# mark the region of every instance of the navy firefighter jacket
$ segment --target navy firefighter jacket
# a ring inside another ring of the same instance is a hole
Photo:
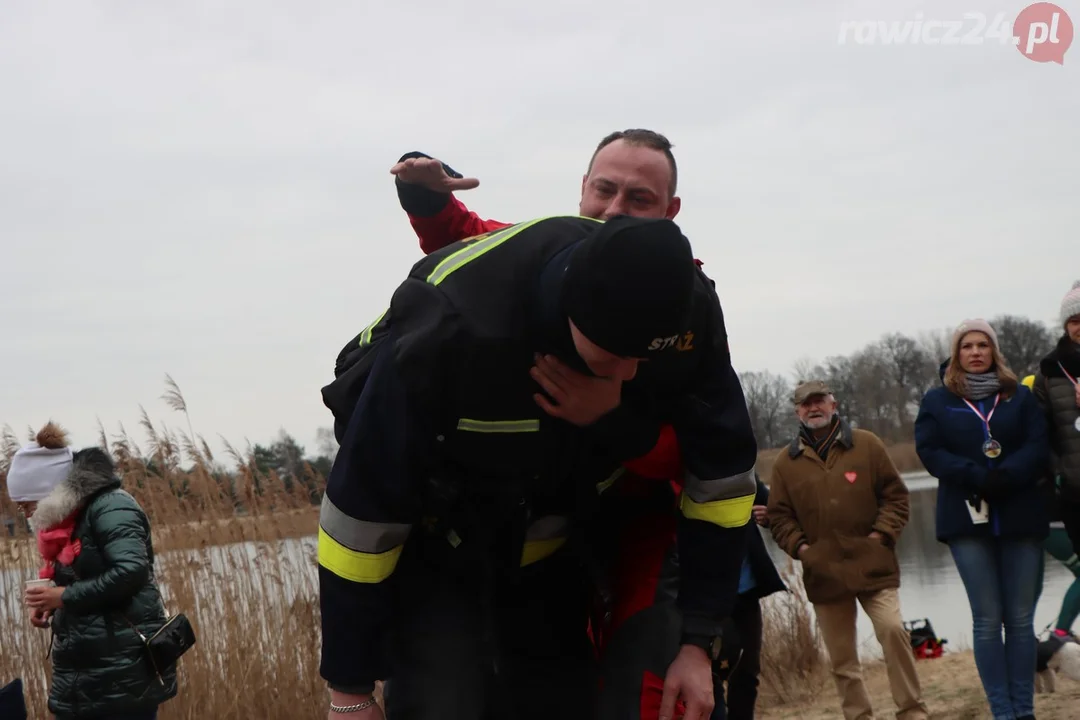
[[[560,283],[569,253],[601,224],[589,218],[555,217],[525,222],[452,244],[419,260],[393,295],[389,308],[350,345],[369,350],[362,391],[339,425],[340,449],[327,485],[320,516],[318,554],[323,636],[321,674],[335,688],[364,687],[393,675],[387,642],[395,611],[391,580],[409,535],[420,532],[433,479],[458,483],[466,499],[506,495],[509,504],[526,499],[531,509],[520,547],[512,548],[514,564],[528,565],[555,552],[573,524],[590,522],[580,510],[580,489],[608,487],[624,462],[644,455],[656,444],[662,424],[673,425],[685,468],[677,539],[680,559],[679,601],[685,634],[716,636],[736,597],[755,490],[756,445],[742,388],[731,363],[722,310],[710,280],[698,268],[693,311],[684,335],[654,341],[657,351],[623,387],[620,405],[591,426],[579,428],[547,415],[534,401],[539,388],[528,374],[537,352],[552,353],[568,364],[587,372],[574,350],[566,317],[558,312]],[[454,541],[471,542],[466,528]]]

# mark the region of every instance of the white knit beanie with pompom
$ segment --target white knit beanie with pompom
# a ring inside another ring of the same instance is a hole
[[[72,469],[73,461],[73,451],[68,445],[66,432],[58,426],[50,422],[37,434],[35,441],[19,449],[12,458],[7,476],[7,489],[12,502],[36,502],[42,500],[50,494],[54,488],[65,480]]]
[[[1080,314],[1080,279],[1073,284],[1072,288],[1064,297],[1061,304],[1060,313],[1060,320],[1062,327],[1066,326],[1070,318]]]

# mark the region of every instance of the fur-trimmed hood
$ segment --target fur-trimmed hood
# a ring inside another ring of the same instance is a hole
[[[115,466],[110,456],[100,448],[92,447],[73,453],[72,468],[66,479],[54,488],[50,494],[39,502],[29,522],[32,530],[36,532],[53,527],[61,523],[73,513],[83,507],[89,499],[101,491],[121,487],[121,482],[115,473]]]

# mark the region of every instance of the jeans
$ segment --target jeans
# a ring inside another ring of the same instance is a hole
[[[972,611],[974,651],[977,668],[995,720],[1010,720],[1034,714],[1034,684],[1037,644],[1033,621],[1043,547],[1037,540],[980,537],[951,539],[949,547],[966,590]]]

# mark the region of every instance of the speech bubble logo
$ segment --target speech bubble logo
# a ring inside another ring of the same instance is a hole
[[[1013,40],[1021,54],[1033,61],[1042,63],[1055,62],[1062,66],[1065,53],[1069,48],[1073,39],[1074,31],[1071,19],[1064,9],[1052,3],[1040,2],[1028,6],[1021,11],[1014,22],[1013,31]]]

